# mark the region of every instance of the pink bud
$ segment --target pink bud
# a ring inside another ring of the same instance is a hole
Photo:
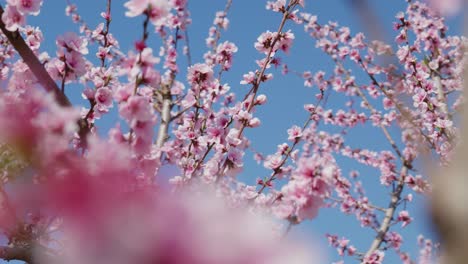
[[[261,94],[259,95],[258,95],[256,99],[255,104],[262,105],[266,103],[267,99],[266,95],[262,94]]]

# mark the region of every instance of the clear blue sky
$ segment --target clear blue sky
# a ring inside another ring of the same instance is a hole
[[[310,88],[304,88],[302,79],[283,75],[278,71],[273,71],[275,78],[261,87],[261,92],[268,95],[268,104],[259,108],[257,113],[262,122],[262,127],[247,130],[247,135],[251,140],[255,149],[265,154],[274,154],[277,145],[287,141],[287,129],[296,124],[301,126],[307,116],[302,104],[315,102],[314,97],[315,91]],[[222,35],[222,40],[231,40],[240,48],[235,56],[233,69],[224,75],[224,81],[229,83],[234,91],[241,96],[247,91],[248,87],[239,85],[242,75],[257,68],[254,59],[262,59],[261,55],[254,49],[253,44],[260,33],[267,30],[275,31],[281,18],[275,13],[265,10],[265,1],[234,0],[229,16],[230,24],[229,30]],[[361,251],[366,251],[376,233],[361,228],[353,216],[345,216],[336,209],[322,209],[317,219],[304,223],[293,229],[293,233],[300,233],[317,241],[330,256],[330,262],[340,260],[334,249],[328,248],[324,234],[329,233],[346,236]],[[292,29],[297,37],[289,56],[281,55],[282,59],[289,64],[290,68],[302,72],[306,70],[313,72],[321,70],[326,72],[333,68],[331,60],[319,50],[315,49],[315,42],[305,34],[302,27],[288,23],[285,29]],[[226,2],[221,0],[197,0],[189,2],[193,23],[189,29],[192,57],[194,63],[203,61],[202,57],[206,50],[205,41],[216,11],[222,10]],[[40,16],[27,18],[29,23],[42,29],[46,40],[40,49],[48,51],[51,55],[55,54],[55,37],[67,31],[78,31],[77,27],[64,14],[65,0],[45,1]],[[306,1],[306,11],[318,15],[321,24],[331,20],[350,27],[353,33],[367,30],[360,19],[371,14],[356,13],[349,3],[353,1],[333,0]],[[134,41],[141,36],[141,18],[129,19],[124,17],[123,1],[113,1],[111,31],[119,41],[123,51],[129,50]],[[417,196],[416,201],[410,208],[410,212],[415,212],[413,224],[401,232],[406,240],[403,249],[415,257],[418,253],[416,238],[419,233],[430,235],[430,227],[424,209],[425,203]],[[370,196],[379,205],[386,206],[389,198],[388,191],[379,186],[378,171],[363,167],[347,159],[338,158],[344,174],[353,169],[359,169]],[[377,128],[362,127],[356,129],[346,137],[349,145],[377,150],[390,149],[388,143]],[[387,39],[393,39],[395,35],[392,26],[395,14],[405,7],[405,0],[371,1],[373,13],[382,23]],[[98,13],[105,10],[105,1],[75,1],[85,21],[93,27],[103,20]],[[257,178],[267,176],[269,172],[255,162],[250,155],[245,155],[245,171],[242,176],[248,183],[253,184]],[[73,102],[84,105],[88,105],[80,96],[81,90],[77,87],[69,87],[67,91]],[[117,121],[115,114],[103,118],[98,124],[103,132]],[[400,263],[394,256],[390,256],[384,263]],[[458,29],[459,18],[450,22],[453,29]],[[358,81],[369,83],[362,74],[358,75]],[[186,80],[182,75],[178,80]],[[345,108],[340,105],[334,109]],[[398,132],[395,137],[399,138]],[[451,34],[457,33],[453,30]]]

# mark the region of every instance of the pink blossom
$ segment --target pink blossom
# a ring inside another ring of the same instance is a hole
[[[383,251],[378,250],[365,257],[364,258],[362,262],[364,264],[379,264],[383,263],[384,258],[385,254]]]
[[[453,126],[453,122],[451,120],[445,119],[440,119],[442,118],[438,119],[435,123],[435,125],[441,128],[451,128]]]
[[[365,37],[363,33],[357,33],[355,37],[351,39],[350,43],[351,47],[359,49],[364,48],[366,46],[365,41],[364,42]]]
[[[131,96],[127,101],[119,105],[119,111],[121,115],[125,119],[130,122],[141,121],[148,121],[153,118],[152,109],[148,103],[148,99],[141,96]]]
[[[209,141],[214,142],[220,143],[221,139],[221,138],[224,134],[224,129],[217,127],[211,127],[207,129],[207,133],[209,137]]]
[[[27,36],[26,41],[29,46],[32,50],[38,50],[42,41],[43,41],[43,35],[39,28],[35,28],[28,26],[25,28]]]
[[[357,251],[356,247],[352,246],[348,246],[347,248],[348,254],[349,256],[353,256],[355,255]]]
[[[273,214],[277,217],[281,219],[286,219],[292,215],[294,211],[294,206],[289,202],[282,202],[284,201],[276,203],[275,202],[275,206],[273,208]]]
[[[137,135],[137,140],[142,140],[141,143],[147,145],[145,146],[140,146],[145,149],[139,152],[147,152],[148,149],[149,151],[151,141],[154,133],[153,134],[154,119],[150,119],[148,120],[138,120],[132,124],[132,128],[135,133],[136,137]]]
[[[127,2],[123,5],[129,10],[124,14],[128,17],[134,17],[142,14],[148,7],[150,3],[150,0],[131,0]]]
[[[213,72],[212,68],[205,64],[196,64],[192,66],[188,69],[188,71],[187,78],[190,83],[195,84],[201,84],[210,81],[213,77]]]
[[[218,45],[217,49],[216,50],[216,63],[222,65],[223,69],[224,70],[228,70],[231,68],[232,64],[232,60],[233,54],[237,52],[238,48],[233,43],[229,42],[226,41]]]
[[[412,176],[408,176],[405,180],[405,181],[408,185],[410,187],[415,191],[419,193],[424,193],[429,190],[429,185],[428,181],[424,179],[421,175],[418,175],[414,177]]]
[[[249,72],[248,74],[244,74],[243,76],[243,80],[239,83],[242,84],[253,84],[255,80],[256,75],[255,74],[254,72]]]
[[[228,27],[229,23],[229,19],[226,17],[227,15],[225,12],[221,11],[217,12],[216,13],[215,18],[213,22],[214,25],[218,25],[220,28],[226,30]]]
[[[79,37],[76,33],[72,32],[67,32],[63,35],[58,37],[56,41],[57,46],[61,48],[64,48],[67,52],[74,51],[78,52],[84,55],[88,54],[87,41],[86,39]]]
[[[279,48],[280,49],[287,53],[289,52],[290,48],[295,37],[293,33],[289,30],[288,31],[281,34],[277,44]]]
[[[295,141],[301,138],[302,136],[302,129],[296,125],[287,130],[289,137],[288,135],[288,140],[293,141]]]
[[[266,9],[270,9],[276,12],[280,12],[285,9],[286,5],[286,0],[278,0],[274,1],[267,1],[266,8]]]
[[[383,105],[386,110],[387,108],[387,110],[395,107],[395,105],[392,100],[386,97],[383,100]]]
[[[397,250],[399,250],[403,241],[403,239],[401,235],[395,232],[391,232],[387,234],[386,240],[389,244],[392,247]]]
[[[276,37],[277,33],[273,33],[273,32],[268,31],[263,33],[257,38],[257,41],[254,46],[260,52],[266,54],[270,51],[269,50],[273,48],[273,43]]]
[[[298,162],[298,169],[294,171],[289,182],[281,189],[285,200],[293,202],[296,206],[296,215],[299,221],[306,219],[313,219],[317,214],[319,209],[323,204],[323,199],[328,195],[329,191],[330,175],[322,175],[322,165],[328,161],[319,157],[316,156],[308,158],[301,158]]]
[[[248,122],[248,126],[254,128],[260,126],[261,122],[259,118],[255,117],[251,119]]]
[[[237,146],[241,144],[242,142],[242,140],[238,138],[239,132],[237,129],[233,128],[234,129],[230,129],[227,135],[226,139],[227,143],[228,143],[233,146]]]
[[[249,112],[245,110],[240,110],[234,117],[234,119],[239,120],[241,122],[249,122],[252,118],[252,114]]]
[[[237,167],[242,167],[243,165],[242,156],[243,158],[244,153],[240,150],[235,148],[231,148],[228,152],[227,156],[230,161]]]
[[[255,104],[262,105],[266,103],[267,99],[266,95],[262,94],[261,94],[259,95],[258,95],[256,99]]]
[[[40,8],[42,4],[42,0],[10,0],[8,1],[10,5],[14,2],[18,10],[22,15],[27,15],[29,14],[37,16],[40,12]]]
[[[54,80],[61,80],[63,77],[65,69],[65,63],[62,61],[56,58],[54,58],[45,65],[48,72]]]
[[[105,109],[111,106],[112,104],[112,93],[110,89],[106,87],[102,87],[96,90],[95,99],[97,103],[97,104]]]
[[[402,46],[404,47],[400,47],[397,52],[397,56],[398,58],[401,62],[405,61],[405,60],[409,54],[409,47],[407,46]]]
[[[397,220],[400,222],[402,222],[402,227],[404,227],[411,223],[413,219],[414,218],[410,217],[408,211],[404,210],[399,212]]]
[[[10,31],[15,31],[24,26],[26,22],[25,19],[24,15],[21,14],[18,10],[16,6],[12,5],[8,5],[3,13],[1,18],[4,23],[5,23],[6,28]]]
[[[73,51],[74,52],[66,53],[65,56],[65,62],[73,74],[73,79],[81,76],[85,74],[86,72],[86,62],[81,54]]]
[[[283,159],[281,155],[269,155],[271,156],[267,156],[265,160],[264,165],[267,168],[272,169],[274,170],[280,167],[282,160]]]
[[[445,15],[449,15],[451,16],[457,14],[462,8],[462,1],[460,0],[428,0],[429,4],[436,10],[440,12],[441,14]]]
[[[161,24],[162,20],[167,16],[170,10],[169,0],[150,0],[149,3],[150,3],[149,16],[150,20],[153,24],[157,26]]]

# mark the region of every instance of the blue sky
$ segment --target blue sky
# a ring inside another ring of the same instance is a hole
[[[315,102],[314,96],[316,92],[313,88],[304,88],[302,79],[291,76],[283,76],[280,71],[269,70],[276,75],[273,80],[261,86],[260,92],[268,95],[268,104],[259,108],[256,113],[262,122],[262,127],[250,129],[245,133],[251,140],[254,148],[264,154],[274,154],[277,145],[287,141],[287,129],[296,124],[301,126],[308,114],[303,110],[303,104]],[[240,85],[242,75],[257,68],[254,60],[264,58],[255,49],[253,44],[258,36],[266,30],[275,31],[281,19],[280,15],[264,9],[266,1],[233,0],[233,4],[229,14],[230,26],[228,31],[222,34],[222,41],[227,40],[234,42],[240,49],[235,56],[232,70],[224,74],[223,78],[240,97],[248,91],[249,87]],[[293,233],[315,239],[331,257],[329,262],[339,260],[333,249],[327,247],[326,241],[323,235],[329,233],[345,236],[362,251],[366,250],[376,233],[361,228],[353,216],[345,216],[334,209],[323,209],[316,220],[306,222],[294,228]],[[296,34],[296,40],[288,56],[280,55],[290,68],[299,72],[308,71],[330,71],[333,67],[332,61],[319,50],[315,48],[315,41],[305,34],[302,27],[288,23],[285,29],[290,29]],[[306,2],[305,11],[317,15],[320,23],[335,21],[350,28],[355,33],[370,29],[363,22],[371,13],[358,13],[351,5],[351,0],[314,0]],[[209,28],[212,24],[215,12],[224,9],[225,1],[217,0],[197,0],[189,2],[193,23],[189,29],[192,58],[194,63],[203,61],[203,55],[207,50],[205,43]],[[64,14],[65,0],[45,1],[40,16],[28,18],[28,24],[42,28],[45,39],[41,49],[49,52],[53,56],[55,52],[55,37],[68,31],[78,31],[77,27]],[[124,15],[123,1],[113,1],[113,19],[110,30],[119,41],[123,52],[131,49],[134,41],[140,38],[142,18],[127,19]],[[416,237],[420,233],[431,236],[430,224],[425,213],[425,202],[418,196],[409,208],[415,218],[412,225],[401,232],[406,240],[403,248],[414,257],[417,255]],[[344,158],[338,158],[344,173],[353,169],[359,169],[370,196],[375,203],[385,207],[388,202],[388,191],[379,186],[378,171],[368,168],[364,168]],[[371,1],[372,14],[382,22],[384,40],[393,40],[395,33],[392,28],[395,14],[405,8],[405,1],[400,0],[392,1]],[[380,130],[374,127],[358,127],[346,137],[349,145],[377,150],[391,149]],[[99,13],[105,10],[105,1],[77,1],[78,11],[91,28],[103,21]],[[267,176],[269,172],[255,162],[249,153],[245,158],[245,170],[242,176],[248,183],[253,184],[257,178]],[[67,93],[75,104],[88,105],[80,96],[81,88],[73,85],[67,88]],[[98,122],[102,133],[118,121],[116,115],[108,115]],[[449,20],[452,34],[459,32],[461,18]],[[364,84],[369,82],[356,68],[357,80]],[[389,256],[385,263],[399,263],[395,256]],[[343,103],[331,100],[330,105],[336,110],[345,106],[334,107],[333,103]],[[150,41],[150,46],[158,42],[154,36]],[[400,138],[397,131],[392,131],[396,138]],[[186,80],[181,74],[179,80]]]

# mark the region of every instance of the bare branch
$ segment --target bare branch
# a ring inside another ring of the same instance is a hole
[[[392,193],[391,200],[388,207],[385,211],[385,216],[378,230],[378,233],[365,255],[367,257],[371,255],[377,250],[378,250],[384,240],[387,233],[389,229],[395,213],[397,207],[401,199],[401,195],[403,191],[405,183],[405,177],[408,172],[408,168],[405,164],[401,170],[400,178],[397,186],[394,192]]]
[[[163,103],[161,111],[161,123],[159,128],[156,143],[157,148],[163,147],[162,146],[167,139],[168,135],[168,130],[171,119],[172,97],[172,96],[170,92],[170,88],[166,88],[165,90],[164,88],[162,95],[163,99]]]

